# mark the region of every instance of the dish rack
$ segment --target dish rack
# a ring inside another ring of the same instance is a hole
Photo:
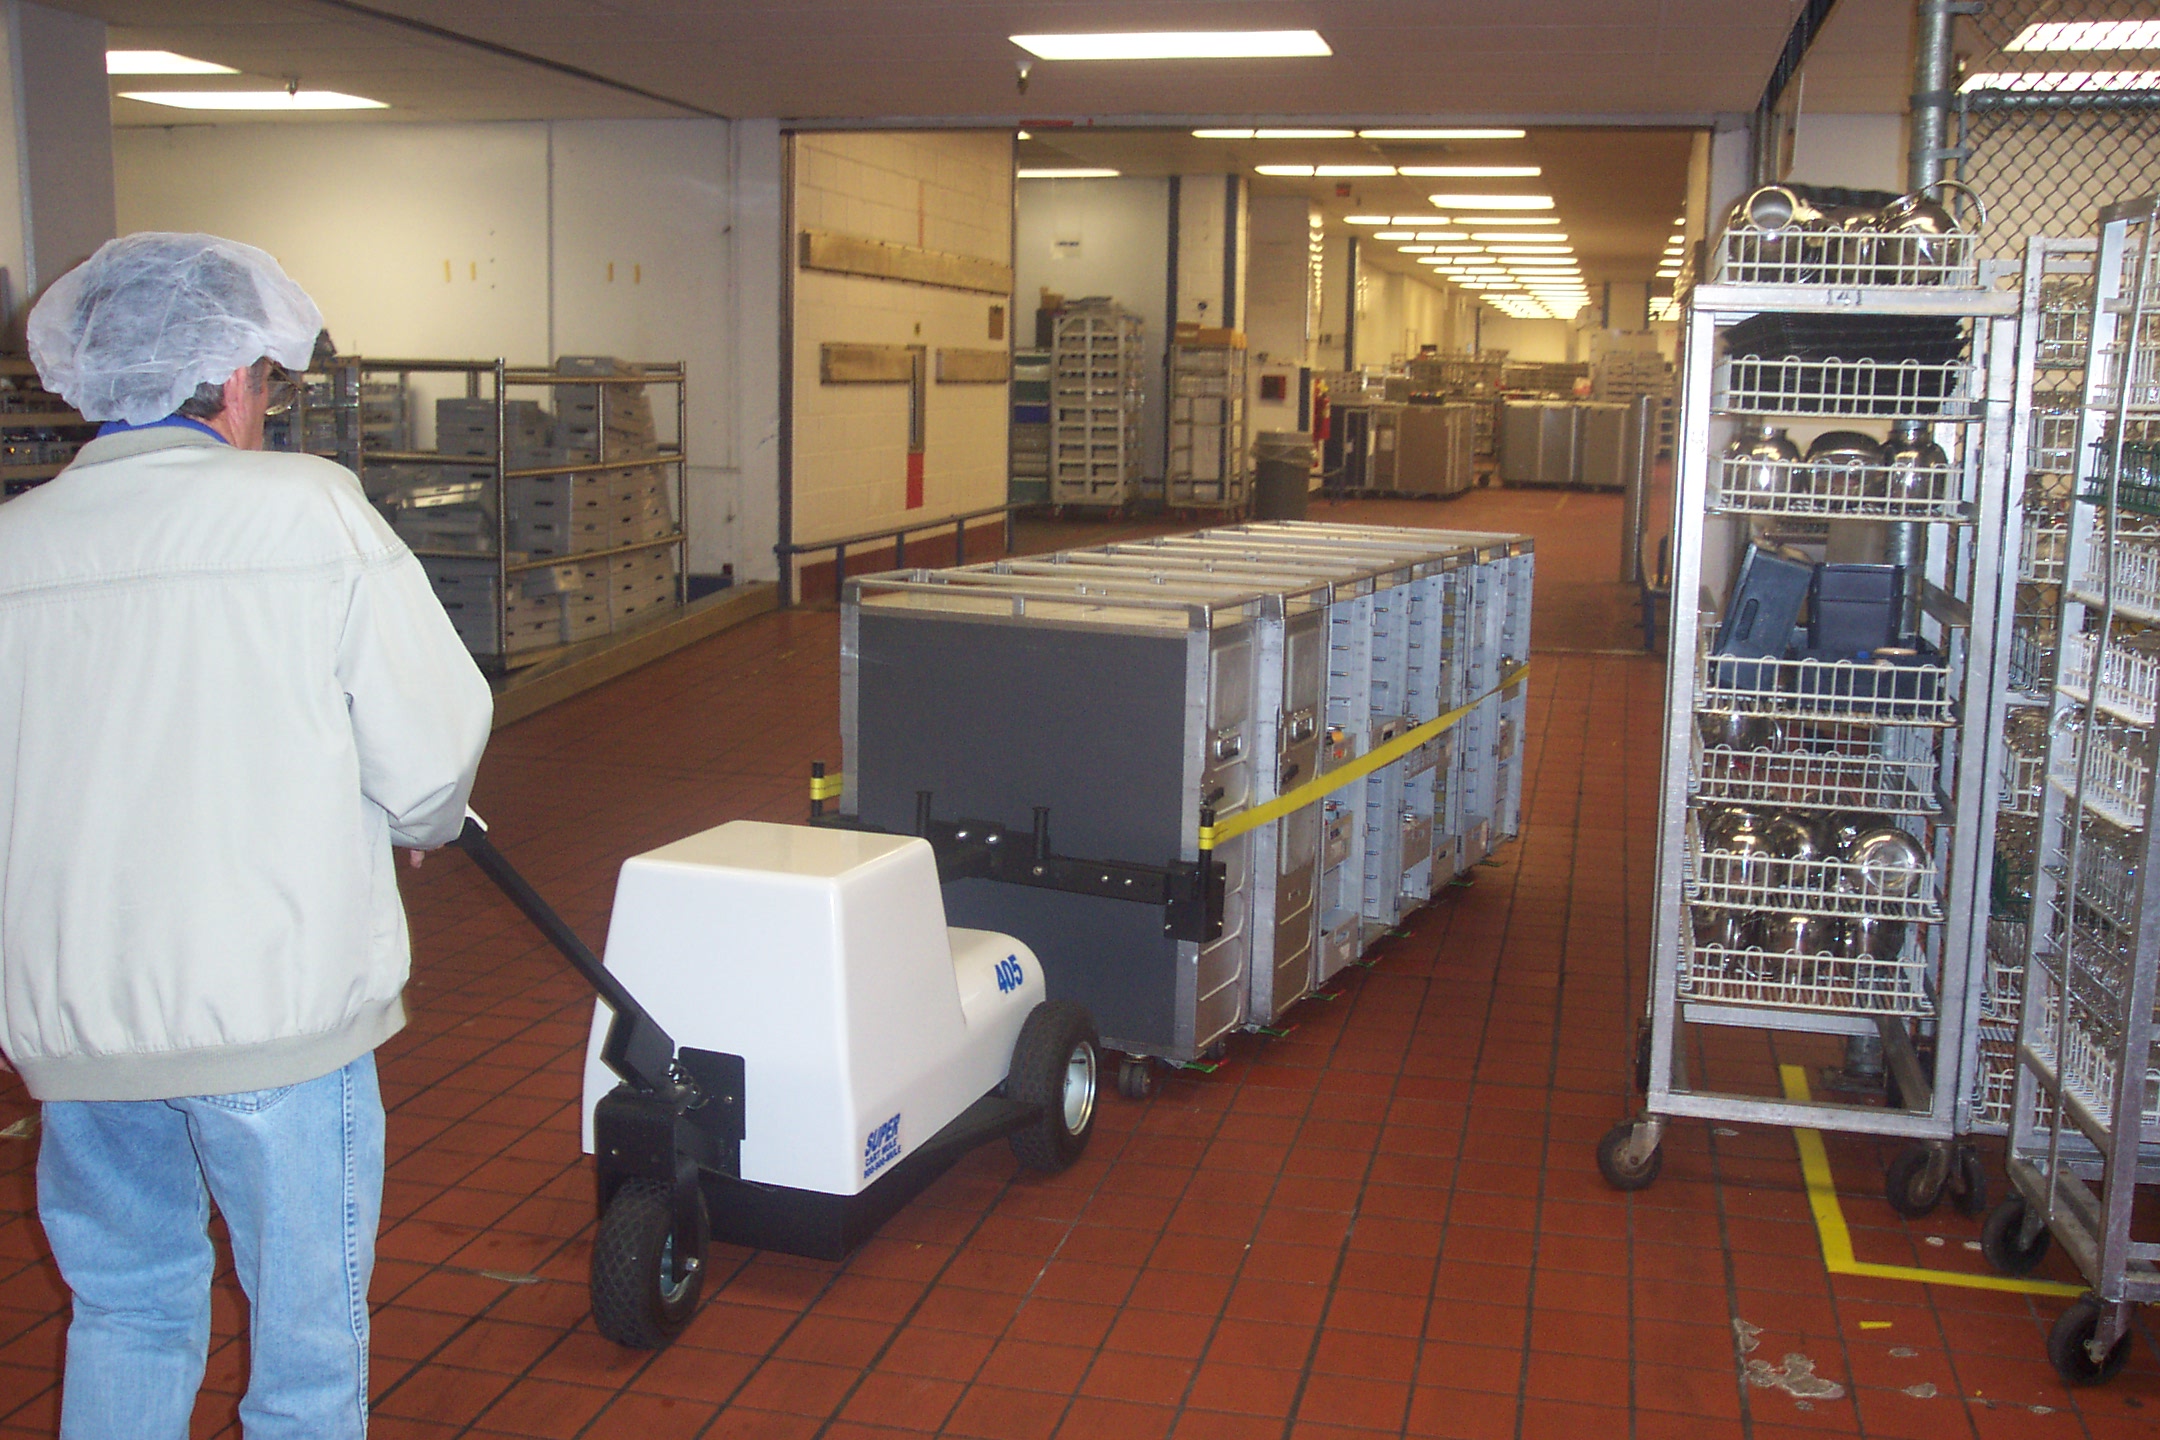
[[[2103,208],[2096,247],[2064,564],[2071,583],[2058,592],[2055,629],[2062,638],[2047,706],[2048,780],[2039,817],[2007,1151],[2012,1192],[1988,1219],[1982,1250],[1999,1271],[2030,1272],[2052,1243],[2062,1245],[2092,1289],[2060,1315],[2046,1346],[2051,1364],[2072,1385],[2106,1380],[2126,1363],[2131,1304],[2160,1299],[2160,1245],[2132,1234],[2131,1218],[2139,1184],[2160,1181],[2160,1066],[2155,1066],[2155,991],[2160,959],[2146,930],[2160,921],[2160,899],[2142,886],[2160,852],[2160,828],[2151,824],[2160,731],[2154,724],[2160,675],[2160,539],[2130,504],[2124,452],[2160,412],[2160,198]]]
[[[1924,1210],[1946,1192],[1961,1110],[1962,1046],[1977,1013],[1993,828],[2004,777],[1991,732],[1999,668],[2008,660],[2003,565],[2018,296],[2000,285],[2015,268],[1980,259],[1969,238],[1759,230],[1733,226],[1712,245],[1705,281],[1691,289],[1680,354],[1681,432],[1676,446],[1672,594],[1702,600],[1672,607],[1653,961],[1637,1058],[1643,1106],[1597,1147],[1603,1177],[1622,1190],[1654,1184],[1666,1128],[1691,1119],[1872,1134],[1914,1142],[1892,1170],[1892,1199]],[[1772,635],[1765,655],[1722,653],[1718,639],[1749,544],[1829,545],[1889,530],[1910,557],[1897,646],[1823,658],[1795,652]],[[1787,859],[1706,843],[1703,811],[1714,806],[1858,815],[1867,829],[1891,825],[1924,842],[1925,863],[1887,878],[1841,853]],[[1881,1046],[1899,1104],[1785,1099],[1769,1055],[1788,1046],[1697,1045],[1688,1037],[1701,1024]],[[1785,418],[1835,425],[1881,441],[1893,420],[1917,420],[1948,462],[1912,471],[1880,465],[1842,466],[1730,454],[1749,426]],[[1715,939],[1696,922],[1737,912],[1820,917],[1833,937],[1824,953],[1783,954],[1727,943],[1740,933],[1720,918]],[[1893,957],[1838,955],[1861,918],[1904,925]]]

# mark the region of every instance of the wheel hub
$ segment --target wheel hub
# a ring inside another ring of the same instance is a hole
[[[1097,1083],[1097,1057],[1093,1047],[1083,1042],[1075,1046],[1069,1057],[1066,1065],[1061,1098],[1063,1123],[1068,1133],[1077,1135],[1087,1128],[1095,1102]]]

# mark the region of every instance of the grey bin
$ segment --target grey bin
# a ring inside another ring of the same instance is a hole
[[[1258,436],[1255,450],[1256,470],[1253,498],[1253,514],[1256,519],[1299,520],[1306,516],[1313,454],[1310,438],[1301,432],[1265,432]]]

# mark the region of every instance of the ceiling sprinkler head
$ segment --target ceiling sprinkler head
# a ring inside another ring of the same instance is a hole
[[[1027,93],[1032,66],[1031,60],[1022,59],[1016,62],[1017,80],[1017,90],[1021,95]]]

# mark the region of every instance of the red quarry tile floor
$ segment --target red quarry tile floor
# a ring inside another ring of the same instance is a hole
[[[2160,1356],[2142,1327],[2128,1371],[2110,1387],[2068,1393],[2044,1363],[2043,1337],[2062,1301],[1826,1274],[1789,1133],[1731,1126],[1676,1125],[1655,1187],[1623,1197],[1599,1181],[1592,1144],[1622,1114],[1648,934],[1662,665],[1625,652],[1633,626],[1612,576],[1616,503],[1607,497],[1483,491],[1457,504],[1352,505],[1336,512],[1460,528],[1531,528],[1544,562],[1528,742],[1525,836],[1296,1014],[1283,1038],[1240,1037],[1217,1072],[1174,1075],[1146,1105],[1107,1095],[1085,1159],[1056,1178],[1020,1172],[1002,1146],[976,1151],[841,1265],[724,1248],[712,1257],[705,1308],[669,1351],[626,1352],[597,1337],[585,1312],[592,1184],[576,1141],[579,1070],[591,999],[463,858],[443,854],[407,878],[416,949],[410,1027],[381,1052],[391,1147],[375,1313],[375,1436],[393,1440],[458,1436],[868,1440],[936,1434],[980,1440],[1306,1440],[1748,1436],[2058,1437],[2148,1434],[2160,1418]],[[716,637],[503,731],[491,747],[476,801],[510,856],[589,938],[603,937],[616,868],[628,854],[733,817],[799,818],[811,759],[837,761],[834,614],[781,613]],[[0,1437],[52,1435],[66,1303],[31,1206],[35,1137],[0,1137]],[[1880,1199],[1886,1147],[1831,1138],[1828,1150],[1862,1259],[1978,1271],[1977,1224],[1950,1211],[1903,1224]],[[244,1308],[228,1269],[217,1283],[214,1348],[194,1433],[231,1436],[245,1371]],[[1832,1058],[1790,1041],[1718,1035],[1698,1060],[1723,1069]],[[0,1128],[33,1111],[18,1086],[0,1091]],[[1837,1387],[1807,1398],[1810,1374]]]

